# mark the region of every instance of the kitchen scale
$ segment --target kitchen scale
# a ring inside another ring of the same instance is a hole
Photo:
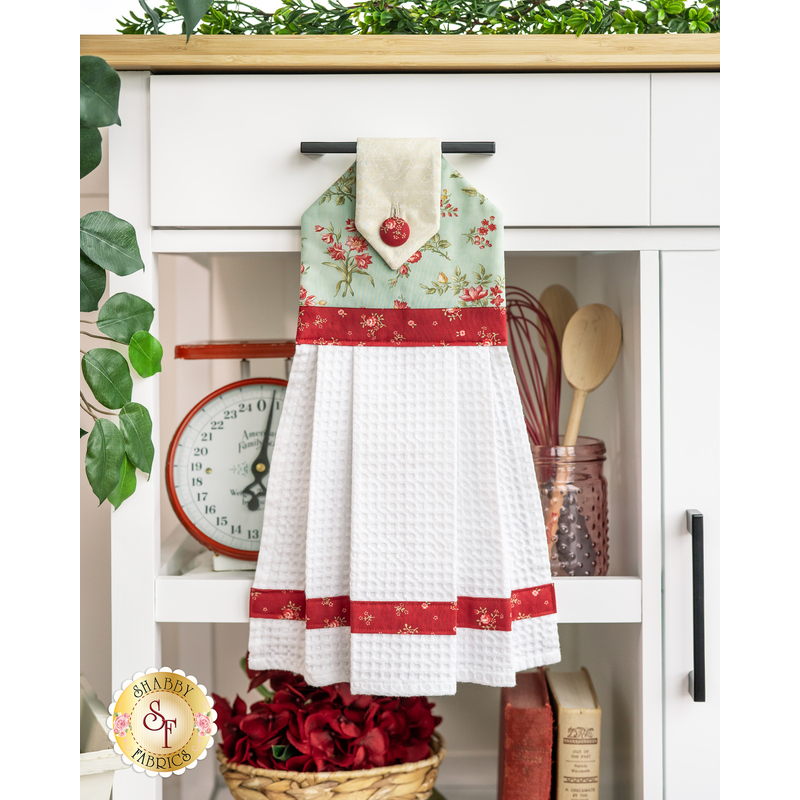
[[[194,343],[175,346],[175,358],[191,360],[206,359],[239,359],[241,366],[241,379],[217,389],[201,399],[188,413],[177,428],[168,450],[165,473],[169,498],[176,515],[189,533],[213,554],[212,563],[214,571],[254,570],[259,552],[265,500],[275,439],[283,407],[287,384],[286,378],[250,378],[250,359],[285,358],[287,379],[295,349],[295,341],[273,340],[249,340]]]

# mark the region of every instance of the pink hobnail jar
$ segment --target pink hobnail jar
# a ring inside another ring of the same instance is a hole
[[[608,574],[608,517],[607,484],[603,472],[606,450],[604,442],[595,438],[580,436],[573,447],[532,445],[532,449],[542,505],[549,540],[548,545],[552,576],[600,576]]]

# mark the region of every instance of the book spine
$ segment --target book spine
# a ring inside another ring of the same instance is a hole
[[[556,789],[555,800],[599,800],[599,790],[600,722],[601,718],[600,709],[586,710],[559,709],[557,729],[557,755],[555,785]]]
[[[549,707],[533,709],[506,708],[504,716],[504,745],[502,751],[500,800],[549,800],[551,785],[551,762],[553,729],[551,712]]]

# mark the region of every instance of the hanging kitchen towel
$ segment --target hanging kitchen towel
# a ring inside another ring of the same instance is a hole
[[[371,217],[405,221],[414,250],[395,248],[359,218],[361,139],[358,161],[302,215],[301,282],[296,354],[274,452],[261,547],[250,602],[250,665],[299,672],[314,686],[349,680],[353,692],[389,695],[454,694],[459,680],[498,686],[514,686],[515,672],[560,660],[555,608],[540,500],[516,382],[507,351],[502,223],[500,210],[436,152],[437,182],[412,177],[428,173],[432,150],[418,145],[416,162],[406,140],[380,142],[388,164],[406,164],[380,192]],[[429,196],[435,184],[436,229],[425,229],[420,205],[398,203],[398,198]],[[418,227],[427,238],[411,239]]]

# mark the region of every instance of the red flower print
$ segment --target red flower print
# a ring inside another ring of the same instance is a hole
[[[405,276],[409,274],[409,268],[407,263],[398,267],[397,271],[400,275],[404,275]]]
[[[465,302],[477,302],[486,297],[488,293],[486,290],[480,287],[470,287],[465,289],[459,299]]]
[[[491,223],[487,226],[488,228],[488,230],[493,232],[493,231],[497,230],[497,226],[493,223]]]
[[[381,228],[388,231],[394,230],[397,226],[397,221],[393,218],[389,218],[384,221]]]
[[[368,244],[364,238],[360,236],[352,236],[347,239],[345,246],[350,249],[353,249],[360,253],[367,248]]]
[[[384,318],[382,314],[371,314],[370,316],[362,315],[361,322],[361,326],[366,329],[367,334],[369,338],[374,340],[376,335],[379,330],[385,327]]]
[[[394,307],[398,309],[406,308],[408,307],[408,303],[404,301],[400,300],[395,300],[394,303]]]
[[[353,233],[357,231],[356,225],[355,224],[355,220],[351,219],[347,219],[345,225],[345,230],[348,232]]]
[[[356,254],[355,257],[356,266],[360,269],[367,269],[372,262],[371,256],[368,254]]]
[[[493,346],[499,344],[499,337],[497,333],[492,331],[489,331],[485,325],[477,332],[478,340],[477,344],[481,346]]]
[[[484,226],[488,226],[489,224],[489,220],[487,219],[483,219],[481,224]]]
[[[324,230],[325,230],[323,226],[317,225],[315,225],[315,232],[321,232]]]
[[[498,285],[494,285],[490,290],[492,294],[491,303],[495,306],[501,306],[504,301],[502,288]]]
[[[332,232],[328,232],[324,234],[323,234],[321,238],[324,243],[328,244],[332,244],[334,240],[334,236]]]
[[[416,263],[421,259],[422,255],[420,251],[418,251],[408,258],[407,263],[411,264]]]
[[[290,601],[281,610],[281,616],[285,619],[291,619],[295,620],[300,619],[300,607],[294,603]]]
[[[480,624],[484,625],[488,625],[490,623],[491,619],[490,615],[487,613],[483,613],[485,614],[480,615],[479,620]]]
[[[346,255],[342,246],[340,243],[335,243],[332,247],[328,248],[327,253],[335,260],[345,260]]]
[[[478,232],[481,236],[485,236],[488,232],[488,227],[479,227]]]

